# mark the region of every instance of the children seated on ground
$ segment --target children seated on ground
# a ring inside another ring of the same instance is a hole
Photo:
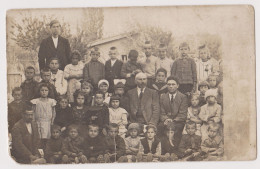
[[[157,69],[163,68],[165,69],[167,73],[165,73],[166,77],[165,78],[169,77],[171,74],[171,70],[173,62],[173,60],[167,57],[167,46],[164,44],[160,44],[158,50],[159,57],[158,58],[156,62]]]
[[[112,123],[108,125],[107,129],[107,133],[108,133],[106,137],[105,136],[106,148],[106,154],[108,155],[110,162],[114,162],[118,160],[118,159],[124,155],[125,155],[126,149],[125,143],[123,138],[118,135],[119,131],[119,126],[116,124]]]
[[[87,106],[91,106],[93,101],[93,88],[92,84],[91,84],[88,82],[84,80],[82,80],[81,83],[81,90],[84,94],[85,100],[84,104]]]
[[[64,79],[64,74],[62,70],[59,70],[59,59],[56,57],[54,57],[50,59],[49,68],[50,66],[51,74],[51,78],[50,82],[55,86],[56,90],[59,95],[63,95],[66,94],[67,90],[67,80]]]
[[[87,158],[86,157],[83,153],[84,153],[84,141],[83,137],[80,136],[79,133],[78,127],[75,125],[70,125],[68,128],[68,137],[65,138],[62,145],[62,154],[63,152],[62,162],[66,164],[69,163],[85,163],[87,162]]]
[[[140,63],[137,63],[138,53],[136,50],[130,50],[128,57],[129,61],[128,62],[123,64],[121,71],[121,77],[126,79],[125,90],[126,91],[127,91],[136,87],[135,79],[135,75],[141,72],[142,72],[142,68]]]
[[[186,123],[186,133],[188,134],[184,134],[181,139],[181,141],[179,147],[179,153],[181,158],[187,158],[187,160],[191,160],[192,161],[197,160],[201,160],[201,155],[200,157],[201,152],[201,148],[200,150],[201,144],[201,136],[196,135],[196,123],[192,121],[190,121]]]
[[[104,93],[101,91],[97,91],[94,96],[94,106],[89,107],[88,113],[88,117],[87,120],[88,124],[95,124],[99,126],[101,131],[105,134],[106,134],[105,128],[109,123],[109,111],[108,107],[104,104]]]
[[[156,136],[157,129],[156,126],[152,125],[147,125],[146,128],[145,138],[141,139],[141,143],[139,149],[139,153],[147,155],[150,154],[157,156],[161,156],[161,143],[159,139]]]
[[[82,80],[83,76],[83,69],[84,65],[78,62],[81,60],[81,56],[79,52],[79,51],[75,50],[77,51],[73,51],[71,55],[71,64],[69,64],[65,67],[64,72],[64,78],[68,81],[68,85],[67,94],[69,98],[69,102],[72,103],[74,102],[74,98],[73,96],[74,92],[78,89],[80,89],[80,80]]]
[[[129,135],[126,139],[125,137],[126,151],[126,155],[137,155],[137,154],[139,151],[140,144],[141,144],[139,135],[140,131],[140,127],[138,123],[131,123],[128,127],[128,131]]]
[[[49,98],[56,99],[58,98],[58,95],[56,89],[54,85],[50,83],[51,76],[51,72],[49,68],[45,68],[41,70],[41,76],[42,80],[38,85],[37,89],[36,98],[41,97],[39,94],[41,93],[38,93],[39,91],[40,86],[43,84],[47,85],[48,89],[49,87],[48,96]]]
[[[70,106],[69,105],[69,100],[67,96],[68,95],[61,95],[58,100],[58,103],[56,107],[55,108],[56,112],[56,116],[54,120],[54,124],[55,124],[61,127],[61,131],[63,136],[65,135],[65,131],[66,129],[70,124],[73,118],[72,114],[72,110]]]
[[[61,163],[62,155],[62,143],[63,139],[61,137],[61,127],[57,125],[53,125],[51,128],[51,138],[47,141],[45,151],[45,159],[46,159],[48,163],[50,163],[54,164]]]
[[[197,69],[197,78],[198,82],[204,81],[207,80],[208,76],[212,73],[213,67],[212,62],[209,60],[210,54],[209,50],[206,45],[203,45],[198,47],[199,53],[199,59],[196,63]]]
[[[120,96],[120,104],[119,106],[123,108],[124,108],[128,113],[130,109],[129,105],[130,107],[129,102],[129,98],[126,96],[125,91],[125,86],[123,82],[119,82],[115,84],[114,87],[114,94]]]
[[[95,48],[91,50],[90,54],[91,60],[90,62],[86,64],[83,70],[83,76],[84,80],[86,80],[90,82],[93,86],[95,91],[96,91],[98,87],[98,83],[100,80],[105,78],[105,68],[104,64],[98,61],[99,56],[100,58],[100,53],[98,48],[96,46]]]
[[[105,146],[104,136],[99,134],[100,131],[99,126],[98,126],[94,124],[90,124],[89,126],[88,124],[88,132],[87,136],[85,140],[84,152],[90,163],[99,163],[104,162],[104,158],[103,155],[105,154],[105,150],[106,144]]]
[[[166,135],[161,139],[161,147],[162,155],[164,155],[164,156],[169,158],[164,160],[166,161],[173,161],[178,159],[177,154],[178,156],[178,147],[174,138],[174,134],[175,128],[173,123],[169,123],[166,128],[165,131]]]
[[[198,87],[199,93],[200,91],[199,102],[199,106],[202,106],[206,104],[205,94],[206,92],[209,88],[209,83],[207,81],[203,81],[199,83]]]
[[[188,109],[187,118],[186,122],[193,121],[195,124],[196,122],[196,129],[195,134],[199,136],[201,136],[201,129],[202,121],[199,117],[200,110],[199,101],[199,94],[195,93],[194,92],[191,96],[191,105]],[[186,131],[182,132],[185,134],[186,134]]]
[[[72,117],[71,124],[76,124],[78,126],[78,130],[81,136],[83,136],[85,138],[86,133],[87,121],[89,118],[87,111],[88,113],[88,107],[84,105],[85,100],[84,93],[80,91],[76,91],[74,94],[74,97],[75,103],[72,108]]]
[[[25,77],[26,77],[25,81],[21,84],[22,92],[22,99],[25,101],[29,101],[36,97],[37,91],[38,81],[37,83],[34,79],[35,74],[35,70],[34,67],[30,66],[28,66],[25,70]]]
[[[207,132],[208,124],[213,123],[211,122],[220,123],[221,121],[221,117],[222,111],[221,107],[217,102],[216,100],[217,96],[216,90],[212,89],[206,90],[205,97],[207,104],[201,107],[201,110],[199,114],[199,118],[203,121],[203,125],[201,127],[202,139],[203,141],[206,135],[207,137]]]
[[[221,160],[223,155],[224,150],[223,139],[220,135],[219,133],[219,129],[220,127],[218,123],[210,123],[207,130],[208,131],[207,133],[208,137],[204,140],[201,146],[201,149],[204,154],[205,152],[205,160]]]
[[[104,102],[108,107],[110,100],[110,98],[112,94],[110,93],[108,93],[109,86],[109,82],[107,80],[103,79],[99,81],[98,84],[98,90],[102,91],[103,92],[105,96]]]
[[[197,76],[196,65],[193,59],[188,57],[188,53],[190,49],[189,45],[185,42],[180,44],[179,49],[181,56],[181,57],[176,59],[173,64],[171,71],[171,76],[177,77],[179,80],[179,86],[178,90],[184,94],[188,93],[192,93],[196,91],[197,81]]]
[[[114,86],[114,79],[121,79],[121,71],[120,73],[123,63],[122,61],[118,60],[118,51],[116,47],[111,47],[109,52],[109,56],[110,58],[105,64],[105,79],[108,80],[109,84],[110,84],[108,92],[109,91],[111,93],[113,92]]]
[[[158,93],[160,97],[162,93],[167,93],[168,89],[167,91],[166,79],[167,75],[167,71],[163,68],[159,68],[156,73],[156,78],[155,82],[152,83],[152,89],[156,90]]]
[[[27,104],[22,98],[22,88],[18,87],[15,87],[12,91],[12,95],[14,99],[11,103],[8,104],[8,131],[11,132],[11,130],[16,122],[18,122],[21,118],[22,120],[22,115],[25,111],[27,106]]]
[[[56,114],[55,112],[56,100],[49,98],[49,94],[50,90],[47,84],[45,83],[39,85],[39,93],[40,97],[36,99],[31,100],[31,102],[33,105],[33,109],[35,113],[34,116],[36,122],[38,126],[38,130],[42,143],[42,148],[44,148],[47,140],[48,139],[51,137],[51,125],[53,124]]]
[[[127,118],[128,114],[126,110],[120,107],[119,108],[120,102],[120,97],[117,95],[115,95],[110,98],[109,116],[109,121],[110,123],[114,123],[118,125],[119,127],[119,135],[123,138],[125,138],[125,135],[127,131],[126,126],[128,123]]]

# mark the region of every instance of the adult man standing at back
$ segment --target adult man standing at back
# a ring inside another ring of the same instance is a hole
[[[70,45],[68,39],[64,38],[65,37],[60,36],[61,28],[61,26],[58,20],[54,20],[50,22],[51,36],[50,36],[42,41],[40,47],[38,55],[39,61],[39,66],[41,71],[44,67],[48,67],[49,66],[49,62],[51,57],[58,57],[60,65],[60,68],[58,69],[64,70],[64,67],[68,64],[70,63]]]

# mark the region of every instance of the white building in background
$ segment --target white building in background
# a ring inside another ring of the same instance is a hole
[[[88,45],[89,48],[96,47],[98,47],[101,53],[101,56],[100,61],[104,63],[106,61],[109,59],[109,55],[108,54],[111,47],[115,46],[118,50],[119,54],[118,59],[123,61],[125,62],[128,60],[127,57],[133,43],[132,39],[137,38],[138,34],[139,33],[125,33],[123,34],[122,34],[106,38],[99,39],[92,42]],[[88,57],[86,62],[87,62],[91,59],[89,58]]]

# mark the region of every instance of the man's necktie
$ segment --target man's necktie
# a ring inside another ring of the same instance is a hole
[[[139,100],[141,100],[143,96],[143,89],[141,89],[141,91],[139,95]]]
[[[173,94],[171,94],[171,103],[173,103],[174,99]]]

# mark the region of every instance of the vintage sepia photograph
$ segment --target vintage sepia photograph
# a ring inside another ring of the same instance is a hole
[[[254,160],[256,156],[256,122],[254,12],[253,7],[248,5],[213,5],[211,6],[184,6],[71,8],[11,9],[6,12],[6,39],[8,124],[9,153],[12,159],[21,164],[66,164],[109,163],[164,162],[187,161],[229,161]]]

